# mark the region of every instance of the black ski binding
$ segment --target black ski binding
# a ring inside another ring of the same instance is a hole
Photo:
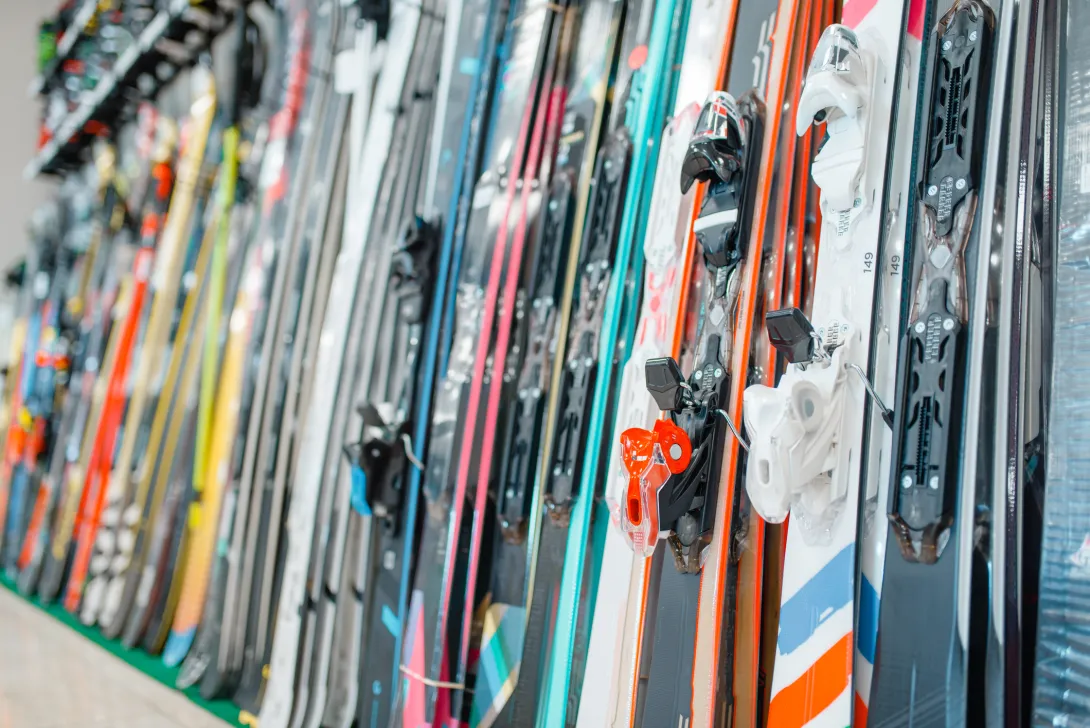
[[[923,181],[922,202],[935,213],[936,236],[946,236],[954,232],[954,212],[975,187],[974,175],[979,168],[983,149],[983,126],[986,116],[981,101],[986,102],[986,84],[993,21],[985,5],[970,1],[953,13],[940,37],[934,38],[935,53],[927,167]]]
[[[622,214],[631,153],[631,143],[625,131],[621,130],[611,136],[597,156],[594,175],[595,184],[588,206],[579,258],[580,277],[578,299],[572,312],[564,370],[560,385],[560,413],[545,485],[545,505],[553,521],[567,523],[581,475],[586,426],[590,413],[598,368],[599,336],[605,299],[611,279],[613,255]]]
[[[931,40],[929,68],[931,75],[929,136],[920,193],[924,208],[916,233],[915,252],[924,258],[913,306],[918,313],[909,320],[901,347],[904,397],[900,423],[894,441],[897,448],[889,502],[890,523],[906,561],[935,564],[946,548],[956,516],[959,487],[958,477],[967,338],[964,324],[967,314],[954,291],[965,285],[960,259],[971,234],[975,207],[976,177],[980,168],[984,127],[990,82],[989,64],[994,18],[987,6],[974,0],[960,0],[939,22]]]
[[[517,389],[513,415],[507,420],[497,496],[497,516],[503,537],[509,543],[521,543],[525,540],[531,504],[530,493],[534,486],[540,461],[537,454],[540,449],[552,360],[550,354],[551,342],[556,330],[556,301],[562,279],[561,263],[571,235],[574,207],[574,180],[570,170],[560,169],[551,181],[548,199],[542,209],[537,250],[535,254],[529,306],[524,299],[518,302],[516,343],[525,351],[517,372]]]
[[[355,478],[362,476],[362,482],[354,480],[351,500],[354,508],[363,515],[373,515],[385,522],[389,528],[396,530],[403,498],[402,476],[407,460],[407,456],[402,438],[405,433],[405,423],[389,422],[392,413],[384,415],[380,408],[370,404],[358,406],[357,411],[363,419],[362,433],[359,441],[345,446],[345,453],[353,469],[358,469]]]
[[[718,328],[702,333],[702,357],[686,382],[678,362],[671,358],[649,359],[645,366],[646,387],[662,410],[671,413],[671,419],[684,430],[692,446],[692,457],[684,471],[670,476],[657,492],[658,528],[670,531],[669,543],[679,572],[699,573],[702,550],[714,528],[720,463],[727,419],[721,408],[729,395],[730,377],[721,355],[725,330]],[[715,91],[704,105],[683,163],[680,182],[683,193],[699,180],[709,185],[693,230],[702,250],[710,285],[706,305],[723,318],[733,315],[732,279],[744,257],[749,229],[754,175],[746,174],[760,153],[762,108],[756,96],[749,93],[736,102],[729,94]]]

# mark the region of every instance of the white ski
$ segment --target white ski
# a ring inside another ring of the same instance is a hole
[[[889,125],[903,3],[899,0],[878,0],[854,31],[840,24],[826,27],[813,57],[798,106],[796,128],[799,135],[807,134],[811,123],[826,123],[826,137],[811,169],[819,189],[823,221],[814,290],[813,326],[798,308],[769,312],[765,319],[771,341],[790,363],[776,388],[756,384],[745,389],[743,411],[751,443],[745,484],[753,507],[769,522],[780,523],[790,515],[769,723],[842,727],[852,723],[852,666],[854,659],[855,556],[861,456],[874,294],[881,268],[877,260]]]
[[[911,0],[908,4],[908,32],[903,39],[900,57],[902,65],[898,106],[891,121],[897,128],[890,153],[892,159],[885,215],[892,223],[887,230],[878,303],[873,316],[880,324],[874,329],[872,379],[877,395],[885,402],[892,402],[895,395],[901,294],[914,122],[922,40],[924,0]],[[856,696],[856,720],[865,722],[866,716],[859,713],[869,705],[878,622],[878,610],[884,563],[887,532],[888,479],[891,471],[892,431],[880,417],[872,416],[867,436],[869,444],[863,477],[866,485],[864,519],[859,530],[860,556],[860,581],[857,598],[856,650],[853,679]]]

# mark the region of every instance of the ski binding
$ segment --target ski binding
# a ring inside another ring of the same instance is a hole
[[[896,456],[889,502],[889,518],[903,555],[909,562],[934,563],[941,555],[949,539],[957,505],[963,390],[966,362],[968,308],[963,257],[972,229],[977,203],[975,177],[980,171],[983,125],[988,97],[988,63],[994,19],[986,5],[975,0],[959,0],[939,23],[931,66],[930,113],[926,156],[922,173],[916,251],[923,259],[901,348],[902,365],[906,367],[904,405],[894,439]]]
[[[757,98],[746,96],[738,101],[723,91],[711,94],[696,124],[682,168],[680,184],[683,195],[697,180],[710,183],[693,230],[702,251],[707,278],[695,367],[687,380],[677,361],[669,357],[648,359],[645,366],[647,389],[668,419],[658,420],[651,431],[632,427],[621,434],[622,462],[629,475],[620,521],[622,532],[636,551],[649,556],[660,537],[666,537],[679,572],[698,573],[702,565],[704,548],[714,527],[720,461],[726,424],[738,435],[721,408],[730,390],[728,363],[739,284],[739,272],[747,241],[753,175],[749,175],[749,156],[759,144],[761,112]]]
[[[744,391],[744,417],[752,448],[746,472],[746,487],[752,504],[766,521],[779,524],[792,512],[810,538],[820,537],[847,506],[851,477],[849,460],[843,464],[839,448],[845,436],[845,417],[857,416],[864,398],[853,372],[859,374],[868,391],[872,391],[857,361],[867,362],[860,329],[871,322],[851,322],[853,286],[843,284],[836,289],[836,300],[825,314],[832,314],[818,331],[798,308],[768,312],[765,323],[771,343],[790,365],[777,386],[752,385]],[[811,168],[821,193],[820,204],[825,225],[823,240],[833,244],[820,261],[833,273],[852,270],[855,258],[875,255],[854,249],[868,244],[853,245],[858,221],[873,210],[874,184],[869,181],[881,173],[867,169],[867,147],[874,117],[877,57],[861,46],[858,34],[842,25],[830,25],[823,33],[809,68],[795,123],[798,135],[807,133],[811,124],[826,123],[826,136]],[[872,263],[867,280],[860,295],[872,296],[875,273]]]

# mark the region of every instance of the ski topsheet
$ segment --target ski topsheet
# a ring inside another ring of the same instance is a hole
[[[958,0],[930,8],[927,17],[935,21],[926,44],[927,61],[919,94],[916,121],[917,142],[913,194],[906,232],[906,265],[912,275],[905,276],[902,300],[901,338],[888,509],[889,523],[869,719],[873,724],[905,720],[908,715],[964,721],[969,703],[969,593],[975,484],[963,481],[960,462],[968,389],[966,375],[967,352],[975,338],[985,333],[972,322],[979,302],[973,295],[974,286],[986,285],[986,270],[978,267],[976,253],[984,229],[990,230],[990,204],[978,205],[978,200],[995,186],[996,170],[992,165],[982,175],[985,144],[1001,146],[996,115],[987,134],[992,83],[992,54],[996,44],[996,14],[992,6],[975,0]],[[921,627],[935,638],[924,640],[909,637]]]

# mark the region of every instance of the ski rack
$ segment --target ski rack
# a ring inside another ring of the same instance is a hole
[[[79,39],[84,36],[95,15],[98,4],[97,0],[84,0],[71,23],[66,27],[61,39],[57,44],[54,57],[50,60],[46,68],[36,75],[28,90],[28,95],[36,96],[44,92],[48,85],[62,68],[69,57]]]
[[[128,48],[119,55],[112,69],[105,73],[93,89],[85,92],[79,106],[64,117],[52,131],[51,136],[24,170],[24,178],[30,180],[42,173],[59,173],[75,164],[92,139],[103,130],[114,128],[131,110],[130,99],[151,99],[182,70],[195,64],[201,53],[209,48],[214,38],[228,27],[236,12],[240,12],[251,0],[207,0],[202,7],[191,6],[191,0],[172,0],[168,8],[160,11]]]
[[[704,542],[714,527],[720,457],[727,425],[737,438],[737,430],[721,408],[732,385],[727,361],[721,359],[724,330],[733,318],[739,285],[738,273],[745,256],[756,174],[755,159],[761,152],[763,122],[759,102],[747,95],[736,101],[724,92],[714,92],[704,105],[682,168],[681,187],[683,194],[698,180],[710,184],[693,228],[709,275],[706,308],[716,308],[701,324],[715,329],[701,333],[698,359],[689,378],[685,378],[677,361],[671,357],[650,358],[645,365],[647,389],[668,419],[657,421],[652,432],[635,427],[622,433],[623,460],[630,479],[621,521],[623,530],[635,548],[649,554],[661,533],[668,533],[669,550],[680,573],[699,573]]]

